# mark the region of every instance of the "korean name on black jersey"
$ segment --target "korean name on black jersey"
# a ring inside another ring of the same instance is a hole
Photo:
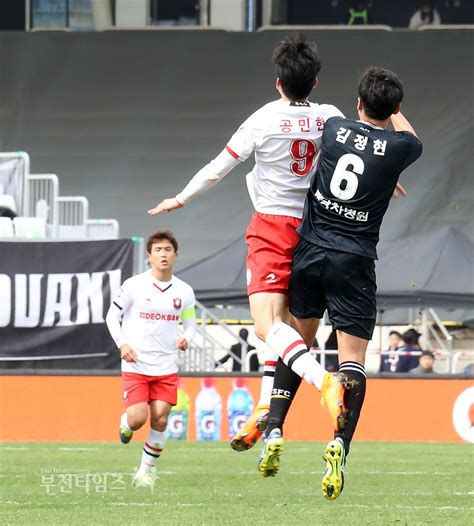
[[[337,117],[332,117],[325,123],[319,160],[306,199],[302,223],[299,230],[302,237],[308,241],[320,246],[335,250],[361,255],[373,259],[377,258],[376,248],[381,224],[401,172],[411,164],[422,154],[422,144],[412,133],[388,131],[364,122]]]

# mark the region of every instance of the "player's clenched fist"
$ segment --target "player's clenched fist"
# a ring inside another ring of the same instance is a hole
[[[137,357],[135,351],[127,344],[125,344],[120,347],[121,357],[123,360],[129,363],[133,363],[136,362]]]
[[[180,337],[182,338],[177,338],[176,343],[177,348],[180,350],[186,350],[188,347],[188,341],[184,338]]]
[[[169,198],[162,201],[154,208],[148,210],[148,214],[152,216],[158,215],[163,212],[169,212],[176,209],[184,207],[178,202],[176,198]]]

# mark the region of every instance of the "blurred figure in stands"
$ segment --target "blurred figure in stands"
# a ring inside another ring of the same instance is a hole
[[[464,368],[463,373],[470,376],[474,376],[474,363],[471,363]]]
[[[421,357],[420,355],[419,360],[418,366],[414,368],[409,371],[410,374],[427,374],[434,373],[433,367],[435,359],[434,352],[427,350],[422,351]]]
[[[415,30],[425,25],[437,25],[441,24],[440,16],[438,12],[435,8],[433,2],[429,0],[423,0],[420,7],[412,16],[409,23],[409,29]]]
[[[240,362],[233,357],[235,356],[240,359],[242,358],[242,345],[240,342],[231,346],[230,353],[226,355],[217,362],[216,361],[216,366],[222,365],[226,362],[232,357],[233,360],[232,372],[241,372],[243,364],[239,363]],[[260,366],[258,358],[256,354],[255,354],[250,357],[249,370],[252,371],[258,371]],[[239,332],[239,337],[243,340],[247,342],[248,337],[249,333],[247,329],[243,328]],[[247,349],[247,353],[248,353],[256,348],[248,343]]]
[[[403,373],[408,372],[412,369],[417,367],[419,358],[417,354],[414,356],[410,353],[422,351],[422,350],[419,344],[419,337],[422,335],[414,329],[409,329],[402,334],[403,346],[399,350],[399,356],[396,368],[396,372],[400,372]]]
[[[392,330],[389,334],[389,347],[387,350],[388,354],[382,354],[380,363],[379,372],[395,372],[397,365],[399,356],[397,351],[403,344],[402,335],[398,331]]]

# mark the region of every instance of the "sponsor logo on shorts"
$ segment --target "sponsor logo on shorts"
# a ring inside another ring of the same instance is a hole
[[[174,308],[178,310],[179,309],[181,308],[182,302],[181,298],[174,298],[173,300],[173,304]]]
[[[123,399],[126,400],[127,400],[128,393],[125,389],[125,391],[123,391]]]
[[[276,275],[274,273],[270,273],[266,276],[265,281],[267,283],[275,283],[276,281]]]
[[[179,316],[178,314],[174,314],[154,313],[140,311],[139,316],[142,319],[157,321],[179,321]]]

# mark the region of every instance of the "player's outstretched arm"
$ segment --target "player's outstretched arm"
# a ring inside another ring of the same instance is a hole
[[[224,149],[217,157],[196,173],[183,190],[174,198],[169,198],[162,201],[154,208],[147,211],[149,215],[154,216],[164,212],[169,212],[176,209],[181,208],[194,198],[208,190],[216,184],[236,166],[242,161],[230,154],[228,149]]]
[[[390,119],[393,127],[395,131],[405,131],[411,133],[417,137],[418,137],[414,129],[409,122],[401,112],[391,115]]]
[[[148,214],[151,216],[157,215],[163,212],[169,212],[176,209],[182,208],[184,206],[175,198],[167,198],[157,204],[157,206],[153,208],[148,210]]]

